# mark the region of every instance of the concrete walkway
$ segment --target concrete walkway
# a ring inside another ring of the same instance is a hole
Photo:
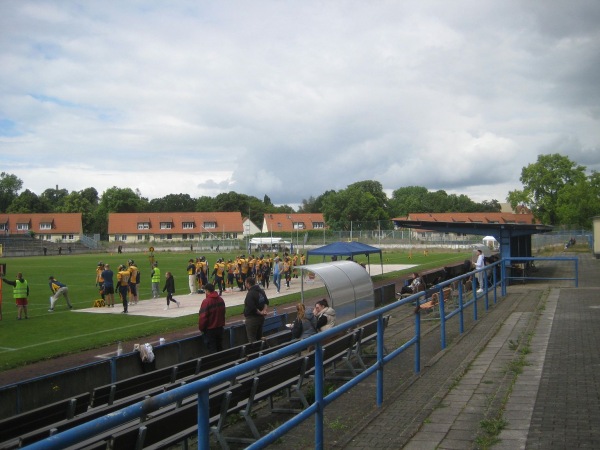
[[[561,288],[550,284],[524,284],[509,288],[509,295],[465,336],[435,357],[420,375],[386,396],[384,406],[370,415],[330,448],[366,449],[371,448],[401,448],[415,450],[492,448],[497,449],[547,449],[600,448],[600,335],[600,262],[587,255],[581,255],[579,263],[579,289],[563,281]],[[494,426],[502,430],[495,433]]]

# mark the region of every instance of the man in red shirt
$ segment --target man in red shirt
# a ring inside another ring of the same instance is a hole
[[[206,297],[202,302],[199,313],[199,331],[203,334],[205,345],[209,353],[220,352],[223,348],[222,344],[225,321],[226,306],[224,301],[215,291],[215,286],[211,283],[207,283],[204,288],[206,292]]]

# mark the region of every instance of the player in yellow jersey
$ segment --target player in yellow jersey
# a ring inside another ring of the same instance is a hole
[[[219,289],[219,296],[221,295],[224,289],[224,281],[225,265],[222,258],[219,258],[215,264],[213,270],[212,276],[214,277],[215,283],[215,287]]]
[[[131,258],[128,262],[128,269],[130,273],[129,281],[130,295],[131,301],[129,302],[133,305],[137,305],[139,296],[138,295],[138,287],[139,271],[134,262]]]
[[[242,280],[242,290],[245,290],[245,281],[248,276],[249,268],[248,262],[244,255],[241,255],[238,261],[240,268],[240,272]]]
[[[232,292],[233,290],[233,285],[235,277],[234,272],[235,267],[235,263],[230,259],[229,259],[226,265],[227,277],[227,288],[229,288]]]
[[[104,271],[104,263],[100,261],[97,266],[96,269],[96,287],[98,287],[102,300],[106,300],[105,299],[104,280],[102,276],[102,272]]]
[[[283,262],[283,275],[285,279],[286,285],[286,289],[290,289],[291,272],[292,266],[292,262],[290,257],[286,256]]]
[[[201,256],[200,261],[201,265],[200,266],[200,271],[199,276],[201,285],[201,289],[203,289],[206,284],[208,283],[209,269],[208,262],[204,256]]]
[[[121,265],[118,267],[117,280],[118,291],[122,300],[123,308],[123,313],[128,313],[128,301],[129,285],[129,281],[130,271],[126,269],[125,265]]]

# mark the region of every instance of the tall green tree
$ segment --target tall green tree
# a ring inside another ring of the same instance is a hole
[[[545,155],[539,155],[536,162],[528,165],[522,169],[520,180],[524,187],[522,190],[510,191],[507,198],[514,210],[519,203],[523,203],[530,208],[536,218],[546,225],[560,225],[558,206],[560,192],[568,185],[577,185],[585,182],[585,167],[575,163],[565,156],[556,153]]]
[[[194,212],[196,208],[196,201],[188,194],[179,193],[181,194],[170,194],[158,199],[154,199],[149,202],[149,210],[153,212]]]
[[[48,204],[41,199],[34,193],[28,189],[20,193],[11,203],[7,210],[8,213],[45,213],[52,212]]]
[[[405,217],[412,213],[426,212],[423,209],[426,202],[426,198],[429,194],[427,188],[419,186],[408,186],[397,189],[392,192],[392,197],[389,203],[390,205],[390,215],[393,217]]]
[[[380,196],[373,194],[370,189],[364,189],[364,185],[356,183],[347,188],[336,193],[328,195],[323,202],[323,215],[328,226],[334,229],[345,230],[360,226],[364,222],[371,222],[370,227],[375,226],[380,221],[385,224],[389,224],[389,217],[382,204]]]
[[[323,202],[325,198],[329,195],[337,193],[333,190],[327,190],[322,194],[316,197],[311,196],[307,199],[303,199],[299,208],[298,213],[322,213],[323,209]]]
[[[9,174],[3,171],[0,175],[0,212],[7,212],[9,207],[13,201],[13,200],[17,198],[19,192],[22,188],[23,184],[23,181],[13,174]]]
[[[364,180],[349,185],[348,188],[353,190],[355,189],[361,191],[365,193],[369,193],[377,203],[378,207],[387,210],[388,198],[384,191],[381,183],[377,181],[369,180]]]
[[[214,198],[207,196],[202,196],[197,199],[195,207],[195,211],[200,212],[206,212],[215,211],[215,202]]]
[[[558,193],[556,213],[560,224],[591,229],[594,216],[600,215],[600,174],[594,171],[590,176],[574,183],[565,185]]]
[[[63,189],[51,188],[44,190],[40,196],[40,200],[48,204],[51,211],[57,211],[60,207],[64,198],[69,195],[68,189]]]
[[[93,207],[97,207],[97,206],[99,202],[99,196],[98,192],[95,188],[91,187],[79,191],[79,192]]]
[[[492,199],[491,201],[484,200],[484,201],[480,203],[478,207],[478,211],[483,212],[500,212],[501,210],[501,204],[496,199]]]
[[[54,209],[54,212],[63,213],[76,213],[80,212],[82,215],[82,222],[83,232],[86,234],[92,234],[95,232],[92,228],[94,221],[93,215],[95,208],[81,192],[73,191],[62,199],[61,204]]]
[[[147,200],[140,196],[139,192],[135,192],[130,188],[123,188],[113,187],[108,189],[103,193],[99,204],[109,213],[123,213],[140,212],[147,209]]]

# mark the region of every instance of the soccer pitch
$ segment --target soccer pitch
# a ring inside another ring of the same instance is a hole
[[[22,272],[30,287],[28,320],[16,320],[16,308],[13,298],[12,287],[3,282],[2,297],[2,307],[3,319],[0,323],[0,371],[36,361],[150,335],[155,335],[197,325],[197,314],[174,317],[158,317],[129,314],[106,314],[74,313],[69,310],[63,297],[57,301],[54,312],[48,312],[50,291],[48,280],[50,275],[68,286],[70,299],[75,310],[91,308],[95,299],[101,298],[95,283],[97,262],[109,263],[115,274],[120,264],[127,264],[127,259],[133,259],[141,274],[139,297],[142,302],[164,302],[164,293],[160,300],[151,300],[150,261],[148,253],[104,253],[100,254],[0,258],[0,263],[7,264],[6,279],[14,280],[18,272]],[[419,270],[447,265],[469,258],[471,253],[435,253],[410,255],[406,252],[383,252],[384,264],[405,264],[416,265]],[[186,268],[189,260],[200,255],[189,253],[175,253],[166,251],[153,253],[162,273],[160,288],[162,292],[165,271],[173,272],[176,283],[176,292],[184,302],[189,291]],[[283,290],[282,295],[271,299],[271,305],[290,303],[301,299],[298,292],[286,296]],[[221,253],[217,254],[206,253],[211,270],[217,257],[234,258],[234,254]],[[228,307],[228,316],[240,314],[243,306]],[[374,277],[380,279],[402,276],[403,271]],[[115,294],[115,309],[122,310],[119,298]],[[199,305],[204,295],[190,296]],[[371,258],[371,266],[379,265],[379,258]],[[366,258],[356,258],[360,262],[366,262]]]

